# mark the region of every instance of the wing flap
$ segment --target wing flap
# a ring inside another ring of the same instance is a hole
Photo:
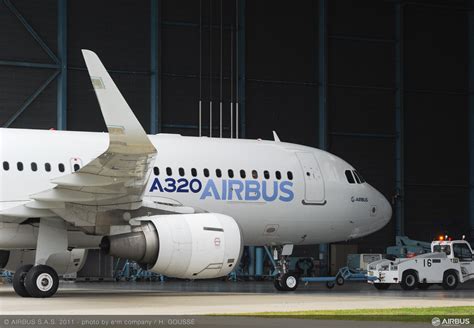
[[[78,173],[71,174],[54,179],[51,180],[51,182],[57,185],[68,187],[104,187],[114,185],[124,181],[119,178],[115,177],[103,176],[95,174],[86,173],[80,172],[76,172]]]

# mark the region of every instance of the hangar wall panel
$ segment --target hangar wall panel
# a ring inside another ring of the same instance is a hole
[[[246,57],[247,67],[246,112],[247,138],[272,138],[271,130],[276,130],[282,140],[316,146],[318,138],[318,109],[317,68],[318,58],[316,46],[318,42],[317,23],[317,2],[307,1],[298,1],[289,6],[286,1],[274,1],[270,7],[266,2],[254,1],[247,1],[246,6]]]
[[[405,70],[405,129],[406,233],[412,238],[429,240],[440,233],[450,233],[457,237],[467,232],[468,180],[468,144],[467,47],[468,33],[466,12],[460,9],[466,4],[459,3],[459,7],[452,8],[409,5],[405,8],[404,54]]]

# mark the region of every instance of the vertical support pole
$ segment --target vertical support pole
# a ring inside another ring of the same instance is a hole
[[[319,13],[318,36],[318,58],[319,68],[318,72],[319,90],[319,100],[318,104],[319,112],[319,148],[324,150],[328,147],[327,138],[327,67],[327,22],[326,20],[327,0],[319,0],[319,8],[318,15]]]
[[[256,252],[256,256],[255,272],[255,276],[257,277],[261,277],[263,274],[264,254],[264,250],[263,247],[256,247],[255,252]]]
[[[471,241],[474,241],[474,38],[474,1],[470,1],[470,9],[468,13],[468,23],[469,29],[468,33],[469,39],[469,51],[468,55],[469,71],[469,142],[469,212],[470,234]]]
[[[159,49],[158,49],[160,33],[159,12],[159,0],[151,0],[150,3],[150,52],[150,133],[155,134],[159,132],[159,74],[158,70],[159,60]]]
[[[327,138],[328,135],[327,130],[327,0],[319,0],[318,16],[318,68],[319,66],[318,72],[319,90],[318,94],[319,98],[318,104],[319,124],[318,134],[319,140],[319,148],[323,150],[327,149],[328,145]],[[321,264],[321,274],[326,274],[328,270],[328,252],[329,244],[319,244],[319,257]]]
[[[255,246],[248,246],[249,260],[248,271],[248,275],[253,277],[254,275],[255,277]]]
[[[395,21],[396,27],[395,31],[396,35],[395,46],[395,66],[396,72],[395,76],[396,90],[395,94],[396,130],[396,157],[395,161],[396,179],[396,196],[395,200],[396,226],[395,228],[396,236],[400,236],[404,235],[404,166],[404,105],[403,70],[403,6],[400,0],[395,5]]]
[[[59,73],[57,81],[57,130],[63,130],[67,128],[67,0],[57,0],[57,33],[59,65]]]
[[[240,133],[238,130],[236,131],[237,137],[246,138],[246,117],[245,113],[246,85],[246,62],[245,58],[246,48],[246,37],[245,16],[245,12],[246,4],[245,0],[238,0],[238,46],[237,53],[238,69],[236,73],[238,74],[238,92],[237,97],[238,115],[236,124],[240,129]]]

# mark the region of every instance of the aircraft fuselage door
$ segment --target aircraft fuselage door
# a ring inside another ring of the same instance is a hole
[[[297,152],[296,154],[302,168],[303,173],[304,177],[305,189],[305,196],[304,203],[311,204],[325,204],[325,189],[323,176],[321,170],[317,161],[315,157],[312,153],[308,152]]]
[[[71,171],[74,172],[79,170],[83,165],[82,160],[79,158],[75,157],[70,159],[70,163]]]

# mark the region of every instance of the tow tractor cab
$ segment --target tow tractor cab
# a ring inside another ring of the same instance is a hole
[[[439,240],[431,242],[431,253],[422,254],[416,257],[391,260],[386,259],[377,261],[369,264],[368,269],[368,282],[374,285],[377,289],[382,290],[388,289],[391,284],[398,283],[405,290],[412,290],[416,288],[423,289],[427,289],[433,284],[441,284],[443,288],[448,290],[457,288],[458,283],[463,283],[474,278],[474,256],[473,251],[469,243],[464,240]]]

